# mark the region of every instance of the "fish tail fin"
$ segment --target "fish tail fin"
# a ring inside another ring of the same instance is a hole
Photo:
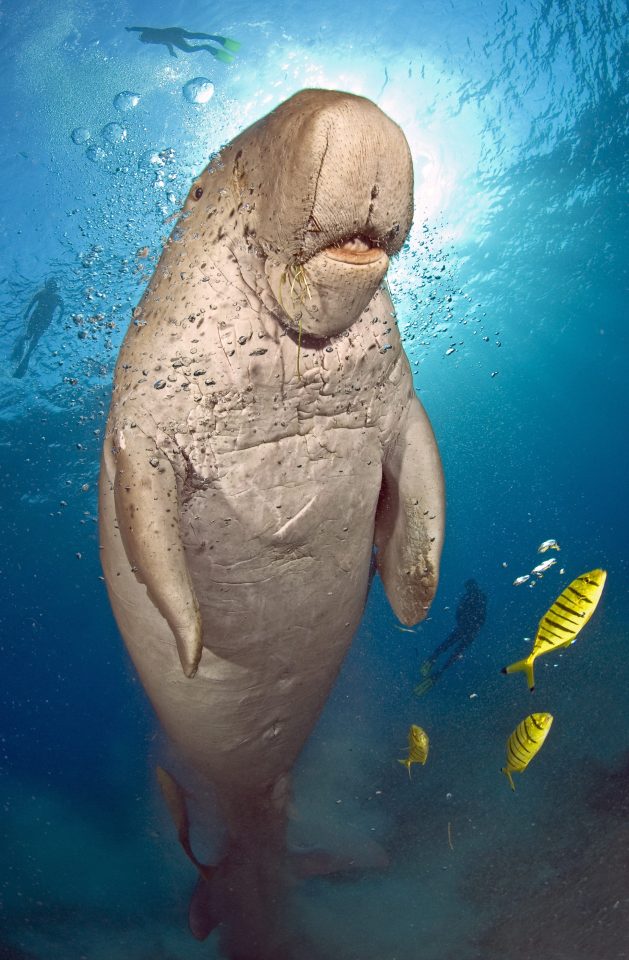
[[[533,666],[534,662],[533,658],[530,656],[503,668],[502,669],[502,673],[509,674],[521,671],[525,672],[528,685],[531,692],[534,690],[534,673]]]
[[[398,762],[406,767],[408,771],[409,777],[409,779],[412,779],[411,774],[411,763],[410,759],[399,759]]]
[[[507,777],[509,781],[512,790],[515,791],[515,785],[511,773],[510,769],[508,767],[504,767],[500,769]]]

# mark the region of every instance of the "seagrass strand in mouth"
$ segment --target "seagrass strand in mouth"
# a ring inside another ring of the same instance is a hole
[[[326,248],[323,252],[332,259],[346,263],[359,265],[374,263],[387,255],[385,251],[365,237],[355,236],[341,243]]]

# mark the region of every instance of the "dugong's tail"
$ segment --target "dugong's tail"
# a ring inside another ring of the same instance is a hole
[[[276,851],[262,843],[256,846],[229,841],[223,858],[207,877],[200,874],[191,899],[189,911],[189,927],[196,939],[203,940],[218,926],[222,955],[232,960],[296,960],[297,956],[289,947],[290,937],[287,927],[286,908],[286,860],[283,851]]]
[[[158,781],[176,827],[181,846],[199,874],[189,908],[189,926],[196,939],[203,940],[218,926],[223,955],[231,960],[295,960],[300,955],[292,950],[286,924],[286,895],[289,866],[287,858],[286,839],[288,781],[284,779],[254,795],[225,787],[217,791],[219,804],[226,822],[228,835],[223,855],[216,866],[200,864],[191,847],[186,793],[168,771],[157,768]]]

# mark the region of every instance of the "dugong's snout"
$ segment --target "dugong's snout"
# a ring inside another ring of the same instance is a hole
[[[255,247],[264,262],[264,272],[280,318],[288,327],[322,338],[337,335],[355,323],[372,299],[384,277],[391,257],[399,252],[409,232],[413,210],[413,177],[410,150],[402,130],[371,101],[346,93],[317,89],[300,91],[236,138],[194,183],[183,211],[191,233],[208,239],[208,246],[227,244],[231,249],[244,239],[247,248]]]
[[[283,151],[274,193],[275,208],[281,190],[282,221],[266,216],[263,199],[260,233],[267,251],[266,272],[272,292],[283,311],[287,324],[316,337],[335,336],[355,323],[374,296],[388,268],[390,257],[399,251],[409,231],[412,217],[413,178],[409,147],[400,128],[372,102],[353,95],[319,90],[306,90],[292,98],[274,113],[283,113],[284,127],[300,128],[290,155]]]

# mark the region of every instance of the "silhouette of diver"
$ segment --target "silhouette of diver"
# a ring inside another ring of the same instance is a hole
[[[474,579],[470,579],[465,582],[465,592],[460,599],[455,613],[456,625],[454,629],[423,663],[420,669],[422,674],[425,678],[414,690],[416,695],[421,696],[431,689],[442,674],[456,661],[462,658],[463,652],[473,641],[485,622],[486,614],[487,598]],[[436,672],[432,674],[432,669],[437,659],[451,647],[455,647],[447,660]]]
[[[205,50],[224,63],[231,63],[235,58],[231,55],[240,48],[240,43],[225,37],[197,32],[192,32],[180,27],[157,28],[141,26],[125,27],[128,32],[139,32],[139,41],[149,44],[166,45],[171,56],[177,57],[174,47],[184,52],[194,52]],[[208,39],[221,46],[219,47],[206,44],[190,45],[187,41],[191,39]]]
[[[47,330],[54,318],[55,312],[59,310],[58,320],[64,313],[64,303],[58,292],[58,282],[53,278],[49,278],[41,289],[34,295],[25,311],[24,318],[27,324],[25,333],[18,340],[13,350],[11,359],[19,363],[13,375],[14,378],[22,378],[27,371],[29,360],[43,334]]]

